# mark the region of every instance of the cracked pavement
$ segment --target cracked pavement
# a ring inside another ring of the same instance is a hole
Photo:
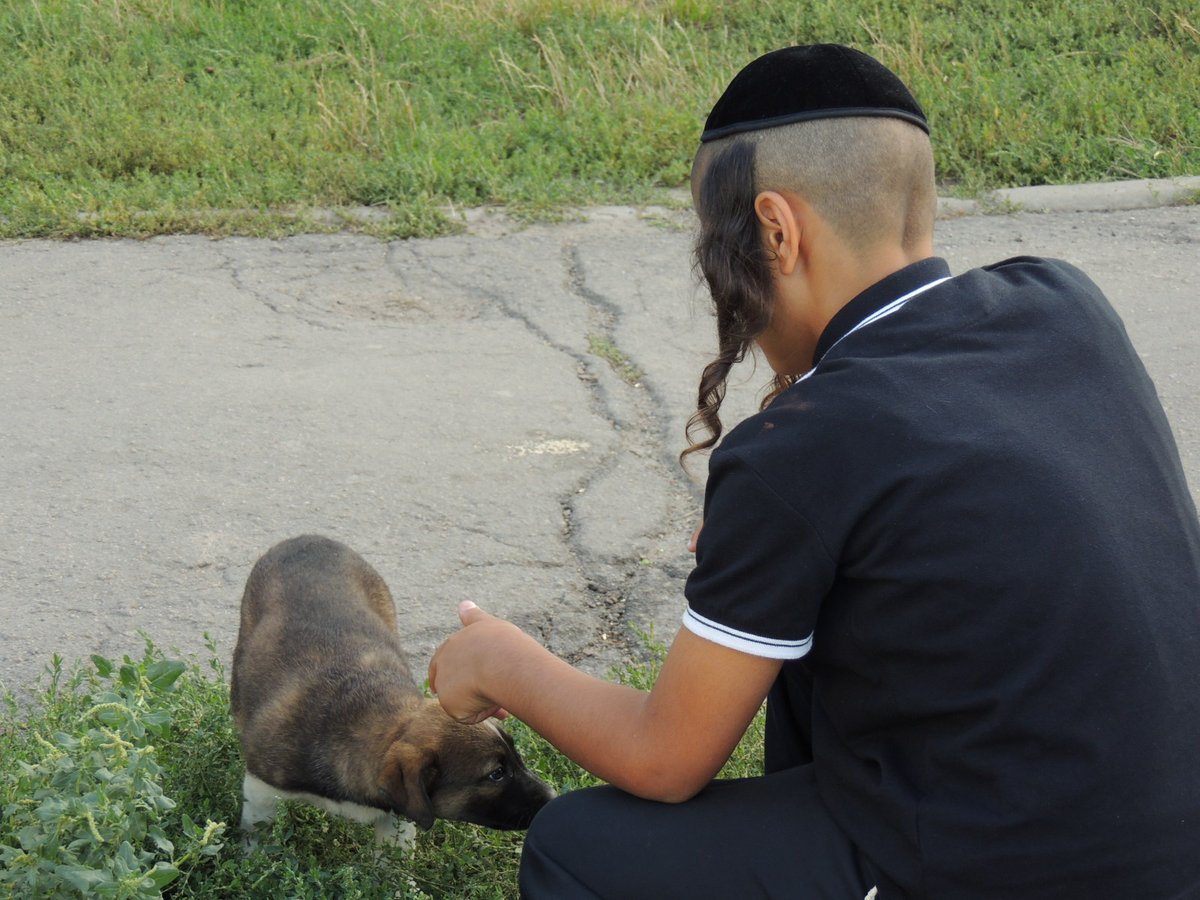
[[[143,630],[163,649],[206,658],[205,633],[226,663],[233,651],[242,586],[256,558],[277,540],[305,532],[322,532],[351,544],[379,570],[392,589],[415,672],[456,623],[455,604],[466,597],[532,631],[552,649],[600,674],[637,647],[630,628],[651,629],[668,641],[682,613],[682,583],[692,563],[684,545],[700,513],[703,472],[683,473],[676,461],[699,373],[714,346],[713,323],[691,269],[689,215],[615,208],[591,210],[584,222],[519,229],[487,220],[458,237],[390,242],[349,235],[305,236],[280,241],[178,237],[139,241],[0,242],[0,685],[23,689],[56,652],[68,659],[141,653]],[[1200,482],[1200,206],[1133,211],[970,216],[938,222],[938,249],[956,271],[1021,253],[1064,257],[1082,267],[1110,294],[1155,380],[1176,432],[1194,494]],[[730,391],[727,422],[750,410],[768,373],[747,362]]]

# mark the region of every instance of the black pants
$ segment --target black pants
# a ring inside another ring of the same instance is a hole
[[[764,777],[715,782],[684,804],[665,804],[642,800],[610,787],[578,791],[558,797],[539,812],[527,835],[520,871],[520,889],[525,900],[574,900],[578,898],[632,900],[784,898],[788,900],[862,900],[877,883],[869,865],[827,811],[816,790],[811,743],[812,680],[803,659],[785,664],[767,699]]]
[[[756,778],[714,782],[693,799],[680,805],[642,800],[610,787],[581,790],[558,797],[538,813],[527,836],[519,874],[522,896],[528,900],[573,900],[583,898],[668,900],[672,898],[738,900],[757,897],[793,900],[862,900],[874,886],[855,847],[835,823],[817,795],[812,765],[802,765]]]

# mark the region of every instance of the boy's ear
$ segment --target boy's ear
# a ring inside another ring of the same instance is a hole
[[[802,225],[796,209],[783,194],[775,191],[762,191],[755,197],[754,206],[760,226],[764,248],[769,252],[779,273],[784,276],[792,275],[801,259],[800,243],[802,234]]]

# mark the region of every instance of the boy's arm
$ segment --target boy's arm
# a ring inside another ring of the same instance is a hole
[[[512,624],[486,614],[473,604],[463,603],[459,610],[464,626],[440,647],[430,662],[430,685],[449,714],[462,721],[478,721],[502,708],[516,715],[589,772],[628,792],[649,799],[676,802],[692,797],[719,771],[761,705],[782,663],[728,649],[680,628],[655,685],[649,693],[598,679],[571,667]]]

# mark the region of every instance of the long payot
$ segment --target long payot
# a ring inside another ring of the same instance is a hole
[[[699,233],[694,250],[694,261],[709,289],[717,321],[718,355],[704,368],[699,385],[697,409],[687,422],[686,435],[690,445],[680,454],[681,462],[689,455],[716,445],[724,429],[718,414],[726,392],[727,378],[733,366],[743,360],[756,338],[769,324],[773,306],[773,279],[770,267],[772,255],[763,247],[754,202],[756,194],[754,176],[756,146],[751,141],[736,141],[716,151],[702,176],[698,194]],[[794,381],[794,377],[777,375],[761,406],[766,406]],[[707,436],[696,438],[700,431],[708,431]]]

